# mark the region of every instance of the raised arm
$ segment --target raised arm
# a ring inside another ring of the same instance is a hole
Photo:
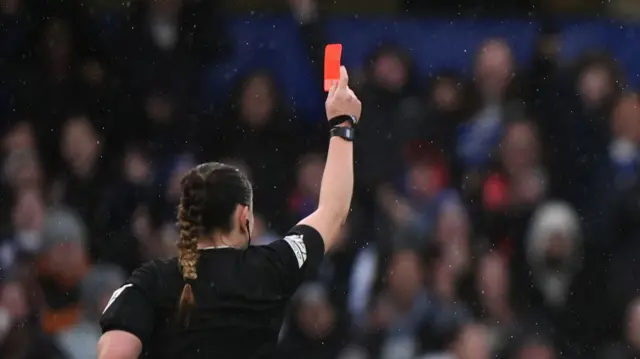
[[[341,229],[347,217],[350,207],[353,191],[354,180],[353,157],[353,142],[332,133],[320,191],[319,205],[316,211],[298,223],[315,228],[323,238],[325,251],[330,250]],[[342,116],[349,116],[358,120],[361,114],[361,103],[348,85],[348,74],[345,68],[341,67],[340,80],[331,87],[326,102],[326,112],[328,120],[336,119]],[[352,121],[346,121],[336,126],[343,127],[352,127]]]

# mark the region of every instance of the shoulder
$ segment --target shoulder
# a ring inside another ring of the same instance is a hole
[[[169,259],[157,259],[144,263],[134,271],[125,285],[132,285],[140,289],[146,293],[151,294],[156,292],[161,283],[168,281],[175,273],[179,273],[178,263],[176,258]]]

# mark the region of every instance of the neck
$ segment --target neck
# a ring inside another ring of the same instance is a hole
[[[246,247],[247,243],[246,238],[240,234],[232,232],[233,233],[223,234],[217,233],[209,237],[201,238],[198,242],[198,249],[219,248],[236,248],[241,249]]]

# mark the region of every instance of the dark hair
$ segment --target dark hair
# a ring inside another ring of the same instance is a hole
[[[196,265],[199,257],[197,246],[198,241],[201,237],[209,235],[216,230],[227,232],[232,230],[231,217],[235,210],[237,205],[251,205],[252,199],[252,187],[246,176],[237,167],[215,162],[200,165],[188,171],[181,180],[182,193],[178,210],[178,224],[180,232],[177,244],[179,251],[179,262],[185,283],[179,302],[179,312],[187,322],[189,318],[184,316],[186,310],[195,306],[195,300],[191,285],[189,281],[197,279]]]

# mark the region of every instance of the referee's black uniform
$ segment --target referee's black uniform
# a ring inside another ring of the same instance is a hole
[[[120,330],[133,334],[141,340],[143,347],[141,358],[157,359],[166,358],[190,359],[195,358],[220,359],[270,358],[275,348],[282,323],[287,301],[309,273],[316,271],[323,258],[324,244],[320,234],[314,228],[304,225],[296,225],[283,239],[266,246],[252,246],[245,250],[226,247],[200,249],[197,267],[198,277],[192,284],[194,296],[197,300],[197,309],[189,313],[188,324],[177,318],[179,296],[185,284],[177,258],[166,260],[155,260],[136,270],[126,284],[114,293],[104,312],[100,322],[103,331]]]

